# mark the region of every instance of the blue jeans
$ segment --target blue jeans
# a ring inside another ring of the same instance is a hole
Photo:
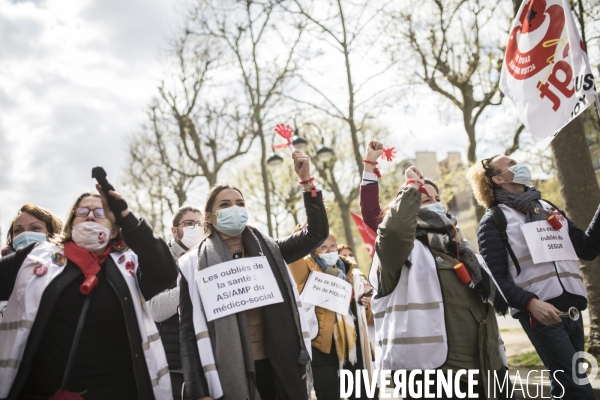
[[[547,370],[550,370],[551,392],[553,399],[593,400],[595,399],[592,387],[589,383],[585,385],[579,385],[574,382],[573,373],[579,378],[585,378],[585,374],[577,373],[582,359],[577,359],[575,371],[573,368],[573,358],[576,352],[584,351],[584,334],[582,317],[577,321],[573,321],[566,317],[560,323],[547,326],[536,320],[536,327],[531,328],[529,314],[519,317],[520,323],[530,339]],[[554,372],[559,370],[563,372]]]

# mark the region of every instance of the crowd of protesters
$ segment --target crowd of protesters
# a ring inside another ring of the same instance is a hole
[[[478,225],[479,255],[471,251],[455,217],[441,204],[439,186],[412,166],[398,179],[396,196],[388,205],[380,205],[378,177],[373,170],[384,149],[382,143],[372,140],[366,149],[364,174],[360,189],[360,207],[365,224],[377,234],[371,265],[358,267],[352,247],[340,243],[330,228],[322,196],[310,173],[309,157],[297,150],[291,154],[302,190],[307,222],[285,238],[271,238],[248,224],[247,198],[235,187],[226,183],[213,184],[204,203],[180,208],[172,217],[172,237],[167,243],[154,234],[146,221],[133,215],[122,196],[99,185],[76,198],[64,223],[50,211],[31,204],[23,205],[10,225],[0,260],[0,302],[4,303],[0,325],[0,399],[52,399],[208,399],[305,400],[313,393],[318,400],[340,399],[340,370],[365,371],[370,379],[376,370],[478,370],[480,379],[475,391],[479,399],[514,399],[496,316],[510,314],[518,319],[550,374],[552,395],[566,399],[595,399],[590,383],[579,383],[581,359],[572,364],[575,354],[584,350],[583,320],[572,316],[587,308],[587,296],[576,259],[593,260],[600,254],[600,226],[597,212],[586,231],[580,229],[530,185],[531,174],[527,166],[500,154],[475,163],[466,174],[477,201],[488,210]],[[217,318],[211,317],[205,275],[245,259],[263,260],[264,272],[279,300],[244,308]],[[522,228],[529,223],[563,231],[576,257],[539,260]],[[341,310],[326,303],[311,303],[308,281],[327,277],[348,287],[352,294]],[[367,399],[366,381],[361,381],[361,389],[349,398]],[[509,384],[490,393],[488,389],[506,380]],[[467,392],[467,380],[458,383]]]

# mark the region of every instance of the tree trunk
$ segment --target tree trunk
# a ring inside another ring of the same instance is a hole
[[[463,121],[465,130],[469,139],[467,155],[468,163],[469,166],[477,162],[476,151],[476,146],[477,144],[475,134],[475,127],[470,121],[472,113],[472,107],[466,107],[463,111]],[[474,196],[471,198],[475,208],[475,216],[477,221],[481,221],[483,217],[485,212],[485,208],[478,204]]]
[[[348,117],[347,121],[350,129],[352,141],[354,156],[357,166],[359,174],[362,177],[364,166],[362,160],[363,158],[361,152],[358,136],[358,132],[354,118],[354,91],[351,74],[349,56],[347,48],[344,46],[345,63],[347,76],[347,81],[349,94],[348,113]]]
[[[273,237],[273,229],[271,215],[271,209],[270,198],[271,192],[270,190],[267,167],[267,150],[266,143],[262,127],[262,121],[259,119],[257,119],[258,131],[260,137],[261,147],[261,174],[265,199],[265,210],[269,237]]]
[[[522,0],[512,0],[513,4],[513,9],[515,17],[522,3]]]
[[[340,202],[338,202],[340,209],[340,211],[344,228],[344,232],[346,240],[346,244],[355,249],[353,237],[352,227],[353,221],[351,220],[350,207],[348,204],[343,204]]]
[[[565,202],[565,210],[568,216],[579,228],[586,230],[596,211],[600,202],[600,189],[598,185],[583,125],[583,119],[579,117],[569,123],[551,143],[556,168],[561,191]],[[588,343],[590,347],[590,351],[597,359],[600,355],[600,277],[599,270],[600,264],[597,260],[589,262],[580,261],[581,271],[588,294],[588,303],[590,318],[590,334]]]

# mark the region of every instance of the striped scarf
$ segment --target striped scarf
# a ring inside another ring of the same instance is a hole
[[[526,221],[527,223],[535,221],[547,220],[550,215],[542,206],[539,201],[541,198],[541,193],[532,186],[526,186],[524,193],[516,193],[501,189],[496,189],[494,192],[495,198],[498,204],[503,204],[509,207],[517,210],[526,216]]]
[[[441,214],[437,212],[425,209],[420,209],[417,218],[417,222],[416,239],[421,241],[425,245],[431,249],[447,254],[459,260],[464,264],[471,278],[473,285],[470,287],[477,292],[483,301],[488,303],[495,307],[498,312],[503,313],[507,312],[508,306],[501,296],[496,296],[498,290],[492,278],[479,263],[475,255],[469,247],[468,242],[464,239],[460,230],[457,225],[457,220],[452,214]]]

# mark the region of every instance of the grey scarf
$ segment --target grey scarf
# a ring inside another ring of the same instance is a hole
[[[503,313],[507,311],[508,307],[501,296],[496,296],[497,290],[496,286],[492,278],[483,268],[479,263],[475,255],[468,246],[468,242],[464,240],[461,232],[457,225],[456,218],[450,214],[443,214],[425,209],[420,209],[417,218],[417,223],[416,238],[424,243],[429,248],[452,256],[459,259],[465,266],[471,278],[473,284],[473,288],[480,296],[484,302],[487,302],[494,306],[498,312]]]
[[[530,222],[543,220],[547,220],[550,214],[544,210],[539,201],[541,198],[541,193],[532,186],[526,186],[524,193],[516,193],[497,188],[494,192],[495,198],[498,204],[503,204],[509,207],[517,210],[526,216],[526,223]]]
[[[293,290],[288,275],[286,264],[276,242],[272,239],[263,235],[252,227],[247,227],[242,234],[242,240],[248,257],[263,255],[268,259],[285,301],[281,303],[263,307],[265,343],[267,355],[277,354],[278,358],[270,358],[273,369],[277,399],[303,400],[307,398],[307,378],[310,373],[309,357],[303,343],[302,332]],[[254,384],[255,378],[255,367],[245,314],[242,312],[220,318],[208,323],[209,332],[221,383],[225,393],[223,400],[255,399],[259,400],[260,396]],[[199,271],[233,259],[225,243],[218,234],[214,233],[202,241],[199,247]],[[297,347],[299,341],[299,353],[289,353],[290,347]],[[280,337],[279,341],[273,341],[275,337]]]
[[[235,399],[261,399],[254,387],[254,379],[255,369],[250,339],[247,327],[245,313],[241,312],[220,318],[208,324],[215,359],[219,369],[219,377],[225,393],[223,397],[224,400]],[[199,249],[199,270],[228,261],[233,259],[225,243],[218,234],[213,234],[204,240]]]

